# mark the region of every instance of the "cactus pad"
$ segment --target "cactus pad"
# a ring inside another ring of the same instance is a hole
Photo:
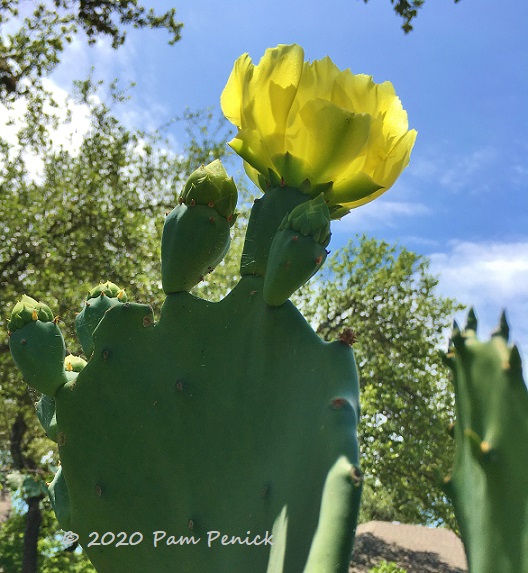
[[[352,349],[342,341],[322,342],[287,297],[317,269],[306,270],[304,261],[313,256],[314,244],[324,250],[329,234],[324,202],[309,211],[323,225],[287,216],[292,209],[310,198],[294,190],[279,188],[263,197],[250,225],[246,257],[259,272],[245,274],[231,293],[215,304],[187,293],[198,272],[190,254],[206,251],[204,259],[225,249],[226,233],[211,232],[204,243],[201,223],[213,224],[201,213],[192,215],[195,224],[172,215],[163,253],[165,301],[157,323],[149,306],[119,301],[102,290],[88,299],[89,309],[104,299],[97,323],[89,333],[88,320],[76,320],[86,341],[87,364],[42,352],[30,355],[31,363],[52,363],[59,374],[42,401],[40,418],[50,437],[58,442],[62,467],[50,486],[50,496],[62,528],[74,531],[99,573],[192,573],[203,572],[226,573],[345,573],[348,569],[359,504],[362,479],[358,464],[356,428],[359,413],[357,373]],[[299,249],[292,253],[294,277],[280,300],[269,306],[264,297],[265,283],[281,284],[281,266],[274,263],[266,270],[268,254],[274,235],[286,231],[300,233]],[[228,229],[228,221],[212,207],[182,203],[176,208],[212,210]],[[210,183],[209,178],[194,177],[193,184]],[[208,194],[192,187],[196,199]],[[32,322],[19,329],[22,334],[37,323]],[[16,359],[23,367],[28,355]],[[251,242],[263,238],[264,245]],[[291,227],[303,223],[300,231]]]
[[[456,324],[453,332],[450,351],[446,356],[446,362],[453,371],[456,397],[455,458],[452,475],[444,481],[446,492],[453,502],[468,560],[470,571],[476,573],[528,573],[528,391],[522,376],[521,359],[517,348],[508,346],[509,327],[503,314],[499,328],[488,342],[481,342],[476,337],[477,322],[474,312],[470,310],[465,331],[460,331]]]

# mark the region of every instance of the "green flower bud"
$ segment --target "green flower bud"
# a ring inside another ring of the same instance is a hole
[[[11,318],[8,321],[8,330],[10,334],[28,324],[39,320],[43,322],[50,322],[54,321],[54,316],[52,311],[47,305],[32,298],[24,294],[15,305],[11,314]]]
[[[86,366],[87,362],[83,358],[69,354],[64,360],[64,368],[66,372],[74,372],[78,373]]]
[[[204,205],[214,208],[218,213],[229,221],[234,222],[233,216],[238,197],[237,188],[232,178],[229,178],[220,160],[216,160],[206,166],[202,166],[197,169],[190,175],[180,196],[180,202],[184,203],[188,206],[199,205]]]
[[[87,295],[86,300],[88,300],[92,298],[96,298],[100,296],[107,296],[110,298],[116,298],[124,303],[128,301],[125,291],[113,283],[109,281],[102,283],[90,290],[89,294]]]
[[[294,208],[284,219],[279,227],[279,230],[290,229],[304,236],[310,236],[317,242],[325,247],[329,244],[331,235],[330,228],[330,211],[321,192],[315,199],[304,202]]]

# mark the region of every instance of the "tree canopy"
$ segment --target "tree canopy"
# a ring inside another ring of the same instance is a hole
[[[34,3],[32,11],[19,0],[0,0],[0,102],[10,102],[22,95],[42,88],[42,78],[50,74],[59,62],[63,50],[83,31],[86,36],[88,44],[94,44],[98,38],[106,37],[110,39],[112,47],[117,49],[126,41],[127,27],[165,29],[170,35],[169,43],[173,44],[179,40],[183,24],[175,19],[176,9],[172,8],[161,14],[156,14],[154,9],[147,10],[135,0],[43,0]]]

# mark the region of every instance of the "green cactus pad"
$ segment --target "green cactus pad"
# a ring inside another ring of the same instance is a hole
[[[350,546],[348,540],[354,538],[356,518],[359,512],[360,499],[359,492],[362,486],[362,474],[357,466],[350,466],[349,461],[344,457],[340,457],[329,472],[325,483],[318,526],[312,544],[308,561],[303,573],[320,573],[328,570],[332,571],[328,564],[333,565],[335,571],[348,571],[350,558]]]
[[[57,432],[58,434],[56,416],[55,399],[51,396],[44,394],[37,403],[36,410],[38,418],[48,437],[55,442],[57,442]]]
[[[520,356],[516,347],[509,347],[507,342],[509,329],[504,314],[499,328],[489,341],[481,342],[476,338],[477,322],[475,315],[471,310],[465,331],[454,328],[450,351],[446,356],[446,362],[454,372],[457,420],[454,429],[456,447],[453,473],[445,482],[446,492],[453,502],[468,560],[471,573],[523,573],[528,571],[528,511],[528,391],[523,379]]]
[[[263,197],[256,200],[252,208],[245,239],[240,268],[242,276],[253,275],[265,277],[270,248],[279,227],[286,217],[294,208],[310,199],[307,195],[296,189],[281,185],[268,188]]]
[[[278,231],[274,239],[270,250],[263,291],[264,300],[271,306],[280,306],[299,288],[304,284],[323,266],[327,256],[326,248],[311,236],[306,236],[289,229],[283,229]]]
[[[225,255],[230,239],[230,222],[216,208],[225,208],[219,199],[211,201],[211,180],[198,172],[178,205],[166,219],[162,241],[162,286],[167,295],[159,321],[155,324],[151,307],[123,301],[120,288],[106,282],[91,291],[75,323],[88,363],[69,355],[64,361],[64,345],[56,324],[34,320],[11,335],[12,354],[32,385],[51,395],[39,401],[38,411],[43,427],[57,443],[62,465],[50,487],[50,497],[61,527],[74,532],[99,573],[237,573],[347,573],[361,494],[356,425],[359,413],[357,372],[352,349],[342,342],[323,343],[286,297],[322,263],[329,234],[326,205],[320,201],[288,214],[310,198],[299,191],[279,186],[268,190],[252,211],[242,263],[244,277],[223,301],[211,304],[186,292]],[[279,256],[292,256],[294,274],[289,275]]]
[[[59,524],[61,528],[68,532],[71,528],[71,511],[68,490],[61,467],[58,471],[49,487],[49,494],[51,503]]]
[[[270,552],[270,545],[221,544],[221,537],[206,543],[215,530],[223,535],[266,539],[283,510],[288,514],[282,558],[274,557],[287,573],[307,571],[347,572],[361,487],[355,433],[359,409],[357,376],[352,349],[341,342],[327,343],[321,341],[290,302],[272,310],[262,299],[263,279],[246,276],[225,300],[212,304],[183,292],[167,296],[159,322],[154,325],[149,307],[129,303],[110,308],[94,333],[95,353],[72,386],[64,387],[56,397],[61,462],[71,511],[69,526],[79,537],[99,573],[158,571],[176,573],[252,571],[266,573]],[[88,546],[90,532],[140,532],[145,539],[136,546]],[[190,536],[201,540],[195,545],[166,545]],[[153,544],[156,530],[160,539],[157,548]],[[327,569],[317,569],[322,562],[330,563]]]
[[[282,304],[299,288],[304,284],[320,269],[327,257],[326,247],[330,240],[330,213],[321,193],[317,198],[304,202],[297,206],[283,219],[274,238],[269,252],[263,292],[264,299],[270,306],[278,306]]]
[[[48,437],[55,442],[58,442],[58,433],[56,415],[56,406],[54,397],[44,394],[37,403],[36,410],[38,418]],[[69,354],[64,360],[64,372],[67,385],[75,381],[79,372],[83,369],[87,362],[80,357]]]

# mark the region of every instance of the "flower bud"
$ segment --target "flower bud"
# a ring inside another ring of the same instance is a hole
[[[305,236],[310,236],[318,243],[325,247],[329,244],[331,235],[330,228],[330,212],[322,193],[314,199],[303,203],[294,208],[285,218],[279,227],[280,230],[289,228],[298,233]]]
[[[8,323],[8,331],[12,333],[26,325],[35,321],[39,320],[43,322],[50,322],[54,320],[54,316],[52,311],[47,305],[32,298],[24,294],[15,305],[12,311],[11,317]]]
[[[110,281],[106,281],[105,283],[101,283],[95,287],[91,289],[86,298],[87,301],[92,298],[96,298],[100,296],[106,296],[110,298],[117,298],[124,303],[128,301],[125,291]]]
[[[216,210],[218,214],[231,222],[238,197],[237,188],[232,178],[229,178],[220,160],[216,160],[206,166],[202,166],[195,170],[189,177],[181,194],[180,200],[188,206],[201,205],[212,207]]]
[[[70,354],[64,360],[64,368],[66,372],[72,372],[79,373],[86,366],[87,362],[81,357]]]

